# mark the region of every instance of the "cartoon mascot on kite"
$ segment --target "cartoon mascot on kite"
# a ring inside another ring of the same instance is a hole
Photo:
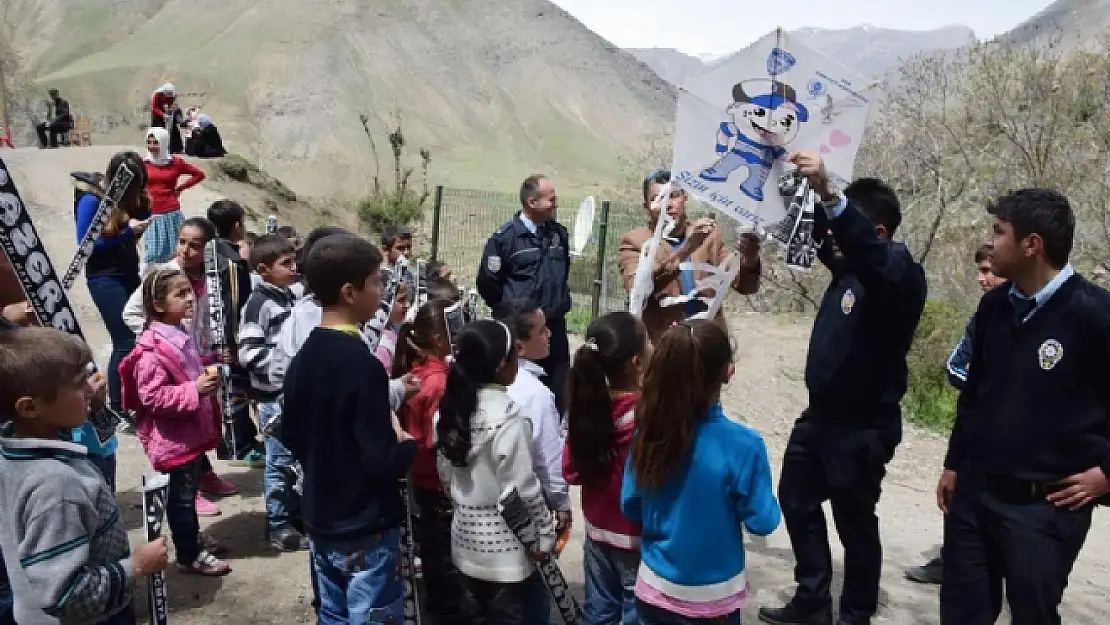
[[[701,172],[698,177],[708,182],[723,183],[740,167],[747,168],[746,178],[739,185],[739,190],[753,200],[760,202],[764,200],[763,188],[770,174],[774,160],[784,158],[787,153],[785,146],[797,137],[801,124],[809,120],[806,106],[798,102],[795,88],[777,80],[753,79],[735,84],[732,89],[732,102],[725,111],[733,119],[721,123],[717,135],[716,152],[721,155],[718,161]]]

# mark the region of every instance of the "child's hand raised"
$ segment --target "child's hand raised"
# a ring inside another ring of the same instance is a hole
[[[215,393],[219,384],[219,378],[218,373],[215,367],[207,367],[196,380],[195,383],[198,393],[203,396],[211,395]]]
[[[130,556],[130,561],[134,575],[149,575],[164,570],[168,562],[168,550],[166,537],[159,537],[153,541],[137,547]]]

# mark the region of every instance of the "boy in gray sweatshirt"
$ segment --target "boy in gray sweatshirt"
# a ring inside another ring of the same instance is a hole
[[[14,618],[21,625],[53,624],[68,625],[122,625],[135,623],[131,585],[134,576],[151,574],[166,567],[167,549],[165,538],[143,545],[129,555],[128,541],[115,498],[98,469],[92,464],[83,445],[69,441],[67,434],[85,420],[92,392],[87,368],[92,359],[89,349],[80,339],[51,328],[33,327],[0,332],[0,421],[6,421],[0,430],[0,547],[15,599]]]

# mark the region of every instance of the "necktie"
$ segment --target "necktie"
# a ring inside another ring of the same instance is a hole
[[[1036,306],[1036,300],[1033,298],[1026,298],[1015,295],[1011,295],[1010,299],[1014,309],[1015,319],[1018,325],[1022,324],[1026,319],[1030,313],[1032,313]]]

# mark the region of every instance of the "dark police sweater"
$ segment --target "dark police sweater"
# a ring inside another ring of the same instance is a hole
[[[388,395],[389,379],[383,366],[358,336],[337,329],[315,328],[290,364],[285,380],[281,440],[304,468],[303,517],[307,533],[312,536],[359,538],[397,527],[403,521],[405,508],[398,487],[398,480],[406,475],[415,455],[416,443],[411,440],[399,444],[393,430]]]
[[[1069,278],[1027,321],[1018,325],[1008,283],[984,295],[975,316],[971,360],[966,385],[958,400],[957,415],[944,468],[958,471],[969,464],[992,476],[1039,483],[1051,482],[1089,469],[1110,460],[1110,387],[1107,383],[1106,366],[1110,359],[1110,293],[1076,274]]]
[[[912,257],[904,245],[885,241],[877,237],[874,224],[849,203],[838,218],[829,220],[821,207],[815,213],[815,233],[824,233],[829,227],[844,258],[834,259],[827,240],[822,246],[819,257],[833,272],[833,278],[824,296],[812,330],[805,370],[805,379],[810,398],[810,410],[821,420],[864,423],[879,418],[900,417],[899,404],[907,385],[906,357],[926,301],[927,287],[923,269]]]

